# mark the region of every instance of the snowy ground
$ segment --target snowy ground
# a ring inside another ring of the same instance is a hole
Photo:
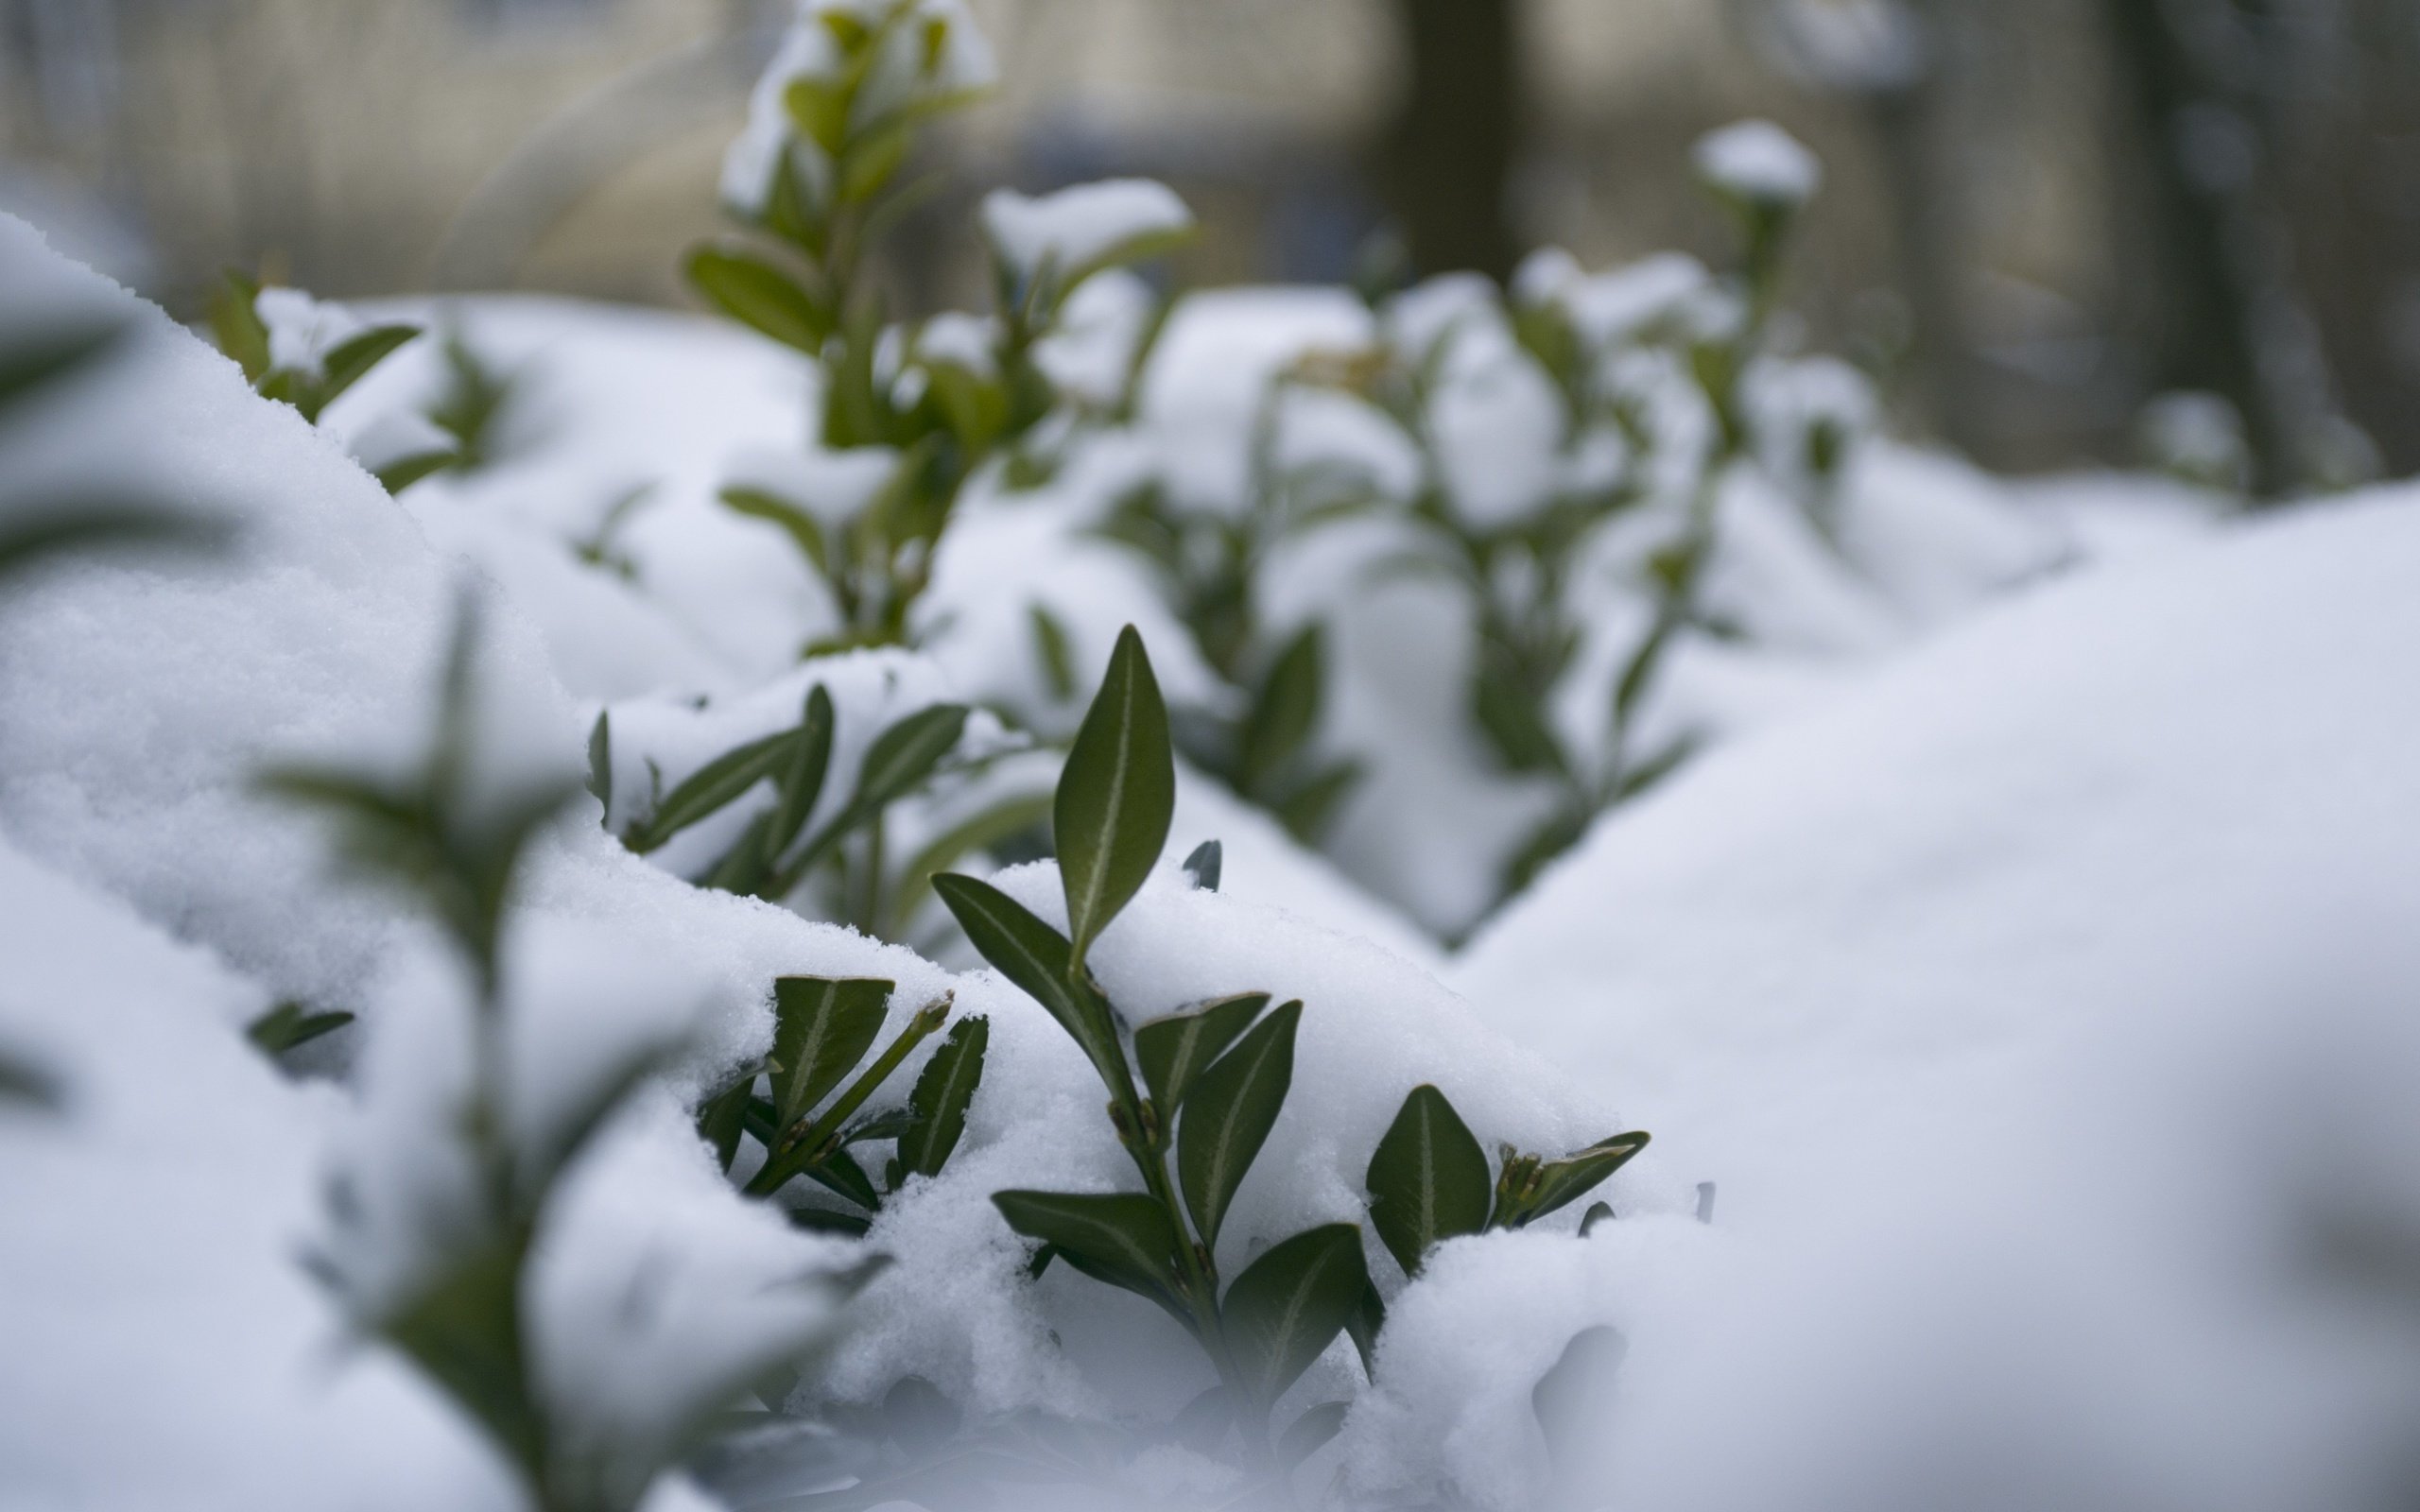
[[[2412,1504],[2420,1375],[2418,953],[2420,695],[2408,652],[2420,633],[2420,492],[2407,488],[2224,525],[2201,495],[2132,477],[2004,485],[1950,459],[1880,441],[1863,452],[1834,546],[1753,482],[1721,499],[1733,549],[1708,591],[1751,634],[1685,644],[1647,720],[1716,742],[1664,785],[1610,816],[1459,952],[1440,943],[1479,902],[1471,854],[1534,817],[1533,794],[1488,782],[1454,701],[1466,627],[1418,578],[1360,591],[1387,527],[1356,523],[1302,541],[1271,570],[1271,618],[1333,614],[1346,694],[1321,738],[1383,762],[1322,855],[1189,770],[1162,874],[1101,944],[1103,983],[1150,1012],[1250,987],[1306,1000],[1296,1094],[1220,1247],[1229,1263],[1308,1222],[1357,1218],[1366,1155],[1409,1084],[1439,1082],[1481,1136],[1555,1151],[1640,1126],[1656,1143],[1606,1189],[1613,1223],[1452,1240],[1415,1283],[1376,1261],[1392,1307],[1372,1388],[1340,1341],[1292,1399],[1355,1400],[1314,1479],[1365,1506],[2381,1508]],[[78,564],[0,594],[0,1047],[57,1074],[62,1109],[1,1108],[0,1505],[36,1507],[510,1506],[514,1491],[468,1426],[384,1347],[359,1342],[295,1256],[321,1242],[326,1175],[363,1176],[376,1220],[407,1238],[433,1181],[410,1153],[436,1119],[460,1007],[427,933],[328,877],[320,830],[253,789],[264,759],[410,748],[461,561],[488,582],[499,760],[573,766],[597,707],[766,729],[828,606],[776,530],[714,502],[751,451],[804,444],[810,395],[800,366],[752,336],[684,317],[486,299],[448,312],[519,389],[497,466],[386,498],[340,445],[439,380],[433,342],[408,347],[313,429],[154,311],[115,364],[0,450],[0,492],[95,464],[242,529],[230,558]],[[918,1373],[969,1412],[1167,1417],[1207,1381],[1157,1314],[1057,1266],[1036,1284],[987,1196],[1002,1186],[1109,1184],[1119,1167],[1087,1069],[1038,1007],[997,977],[689,885],[615,845],[591,809],[543,846],[522,954],[549,1066],[609,1036],[696,1024],[695,1049],[614,1126],[540,1272],[541,1368],[599,1432],[650,1432],[648,1383],[673,1380],[771,1317],[768,1279],[839,1265],[837,1242],[789,1232],[729,1193],[674,1105],[767,1043],[767,982],[783,972],[890,977],[893,1023],[945,988],[995,1025],[964,1154],[884,1213],[871,1239],[898,1262],[850,1307],[808,1392],[860,1402]],[[1088,449],[1044,487],[972,498],[937,567],[928,657],[832,671],[903,707],[952,694],[1066,729],[1023,639],[1029,603],[1060,613],[1089,689],[1120,623],[1141,626],[1173,699],[1217,693],[1141,566],[1085,529],[1137,475],[1216,499],[1239,487],[1261,374],[1305,348],[1366,338],[1371,317],[1342,295],[1257,290],[1196,301],[1168,332],[1136,425]],[[1548,1462],[1530,1394],[1579,1331],[1602,1323],[1628,1346],[1578,1465]],[[132,303],[0,222],[0,318]],[[316,1064],[356,1080],[284,1079],[242,1041],[246,1022],[288,996],[361,1008]],[[1170,1448],[1135,1470],[1158,1505],[1210,1504],[1216,1470]],[[1638,608],[1608,588],[1585,655],[1608,663]],[[1210,836],[1227,850],[1219,894],[1184,887],[1173,863]],[[644,1278],[670,1298],[652,1321],[599,1323]],[[1000,881],[1045,913],[1058,886],[1041,867]]]

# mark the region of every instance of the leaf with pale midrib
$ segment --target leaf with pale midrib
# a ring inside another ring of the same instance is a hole
[[[777,1129],[786,1129],[830,1093],[865,1055],[879,1035],[893,984],[888,980],[782,977],[775,982],[776,1017],[771,1074]]]
[[[914,1123],[899,1137],[897,1154],[905,1174],[938,1175],[961,1138],[968,1109],[982,1074],[989,1036],[989,1022],[984,1016],[962,1018],[919,1076],[909,1098]]]
[[[1189,1324],[1190,1320],[1176,1298],[1175,1252],[1179,1238],[1167,1211],[1153,1198],[1138,1194],[1077,1194],[1011,1190],[994,1193],[992,1200],[1014,1231],[1052,1246],[1063,1259],[1092,1277],[1149,1297]]]
[[[1126,1068],[1107,1003],[1068,971],[1066,938],[996,888],[962,874],[945,873],[933,878],[934,888],[985,960],[1044,1006],[1080,1046],[1112,1090],[1120,1088]]]
[[[1179,1130],[1178,1176],[1188,1211],[1204,1244],[1215,1245],[1228,1207],[1279,1114],[1290,1085],[1294,1042],[1303,1005],[1297,1000],[1277,1008],[1195,1079]]]
[[[1190,1012],[1171,1015],[1139,1025],[1134,1032],[1134,1052],[1150,1091],[1164,1118],[1173,1118],[1197,1074],[1246,1030],[1270,999],[1268,993],[1244,993],[1210,1002]]]
[[[1240,1373],[1261,1405],[1271,1403],[1313,1363],[1354,1316],[1369,1283],[1358,1228],[1346,1223],[1312,1228],[1279,1243],[1254,1261],[1229,1288],[1222,1309],[1226,1336]]]
[[[1167,841],[1175,797],[1173,752],[1166,708],[1139,635],[1131,625],[1121,631],[1103,681],[1086,714],[1062,773],[1054,807],[1054,829],[1068,912],[1072,964],[1080,968],[1091,943],[1143,885]]]
[[[1488,1220],[1493,1194],[1486,1156],[1481,1146],[1441,1091],[1426,1084],[1414,1089],[1374,1150],[1366,1177],[1372,1223],[1382,1242],[1409,1275],[1416,1273],[1429,1248],[1444,1238],[1481,1231]]]

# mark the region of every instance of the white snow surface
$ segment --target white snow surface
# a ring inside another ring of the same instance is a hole
[[[1750,203],[1794,207],[1810,199],[1821,184],[1822,166],[1813,154],[1779,127],[1766,120],[1747,120],[1714,131],[1698,142],[1694,157],[1701,176],[1713,186]]]
[[[1031,279],[1047,264],[1062,280],[1078,277],[1128,249],[1191,229],[1192,215],[1174,191],[1152,180],[1124,179],[1086,182],[1034,197],[999,189],[984,197],[979,218],[987,240],[1021,279]]]

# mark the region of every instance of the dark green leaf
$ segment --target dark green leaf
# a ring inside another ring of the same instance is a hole
[[[1350,1403],[1338,1400],[1320,1403],[1308,1409],[1283,1432],[1274,1448],[1280,1464],[1289,1468],[1298,1466],[1335,1437],[1341,1428]]]
[[[776,266],[746,252],[705,247],[691,252],[685,271],[692,285],[719,311],[766,335],[812,355],[819,353],[834,324],[830,314],[797,282]]]
[[[777,1127],[787,1129],[829,1094],[869,1052],[883,1027],[886,1003],[895,985],[888,980],[786,976],[774,983],[776,1023],[769,1067]]]
[[[1276,799],[1271,808],[1290,835],[1306,844],[1315,844],[1325,832],[1340,806],[1364,775],[1359,762],[1345,760],[1327,767]]]
[[[768,859],[777,858],[790,847],[814,811],[824,785],[835,731],[835,715],[832,701],[823,685],[818,682],[810,692],[804,705],[802,724],[786,763],[777,776],[778,803],[768,834]]]
[[[68,555],[135,548],[207,550],[223,543],[229,534],[223,524],[183,517],[148,504],[110,498],[49,500],[29,508],[17,501],[7,519],[0,521],[0,578]]]
[[[783,730],[750,742],[714,759],[673,790],[632,835],[631,847],[643,852],[657,849],[674,834],[731,803],[757,783],[783,770],[796,731]]]
[[[863,1238],[870,1230],[871,1221],[868,1217],[830,1209],[800,1205],[785,1210],[786,1215],[793,1227],[808,1231],[836,1234],[852,1238]]]
[[[772,816],[769,811],[754,815],[735,843],[698,884],[705,888],[744,896],[756,895],[765,884],[769,870],[769,829]]]
[[[1243,729],[1237,785],[1248,794],[1256,794],[1302,750],[1313,733],[1318,719],[1324,679],[1322,627],[1314,621],[1290,641],[1271,665],[1261,683]]]
[[[968,1108],[981,1078],[989,1036],[988,1019],[975,1016],[961,1019],[918,1077],[909,1100],[916,1123],[899,1138],[898,1156],[904,1173],[938,1176],[963,1134]]]
[[[1115,1091],[1126,1079],[1125,1062],[1108,1004],[1085,982],[1070,972],[1068,942],[1057,931],[990,885],[957,874],[941,874],[931,884],[978,953],[1009,980],[1038,1001],[1066,1030]]]
[[[1651,1136],[1644,1132],[1631,1132],[1610,1138],[1564,1159],[1547,1163],[1540,1168],[1535,1185],[1523,1198],[1514,1226],[1524,1225],[1575,1201],[1607,1178],[1648,1144]]]
[[[1209,1002],[1191,1011],[1168,1016],[1140,1025],[1134,1032],[1134,1052],[1150,1093],[1164,1120],[1172,1120],[1196,1076],[1250,1026],[1269,1000],[1268,993],[1245,993]]]
[[[1483,668],[1473,682],[1473,713],[1505,768],[1514,773],[1564,771],[1565,761],[1558,740],[1547,724],[1543,710],[1509,679]]]
[[[880,1197],[870,1177],[844,1148],[834,1151],[823,1160],[803,1167],[802,1174],[831,1191],[871,1211],[880,1208]]]
[[[1076,691],[1073,656],[1066,631],[1057,616],[1039,602],[1028,605],[1029,619],[1037,653],[1051,697],[1062,701],[1074,697]]]
[[[1369,1282],[1357,1226],[1334,1223],[1306,1230],[1272,1246],[1245,1269],[1229,1287],[1222,1309],[1223,1326],[1242,1383],[1262,1407],[1273,1402],[1321,1354],[1355,1315]]]
[[[246,1033],[255,1046],[275,1057],[354,1022],[355,1014],[340,1010],[311,1012],[304,1004],[289,1001],[279,1004],[254,1020]]]
[[[1045,793],[1009,798],[971,816],[926,843],[901,871],[892,905],[895,919],[906,920],[922,902],[934,877],[973,851],[988,851],[1047,822],[1051,799]]]
[[[820,575],[830,571],[827,546],[821,524],[811,514],[795,504],[760,490],[730,485],[719,491],[719,501],[734,512],[770,523],[786,532]]]
[[[994,1194],[993,1200],[1013,1230],[1055,1248],[1061,1258],[1091,1277],[1150,1297],[1184,1320],[1190,1320],[1177,1298],[1176,1262],[1177,1233],[1166,1211],[1154,1199],[1138,1194],[1070,1194],[1011,1190]]]
[[[938,704],[907,716],[884,730],[869,747],[860,768],[853,806],[867,814],[910,793],[926,781],[961,738],[969,711],[964,705]]]
[[[544,1431],[542,1416],[531,1397],[523,1367],[519,1289],[527,1239],[519,1234],[498,1237],[464,1255],[385,1322],[383,1332],[463,1409],[525,1472],[538,1474],[544,1462]]]
[[[1367,1379],[1374,1380],[1374,1347],[1385,1321],[1384,1301],[1374,1283],[1366,1283],[1360,1301],[1345,1327],[1354,1343]]]
[[[1175,797],[1174,765],[1167,712],[1139,634],[1130,626],[1122,629],[1103,681],[1080,729],[1060,780],[1054,810],[1054,830],[1070,919],[1071,962],[1080,968],[1091,943],[1141,887],[1167,840]]]
[[[903,1108],[892,1109],[869,1117],[850,1125],[842,1134],[842,1143],[847,1144],[898,1139],[914,1126],[918,1119],[910,1109]]]
[[[372,474],[389,495],[399,495],[413,485],[456,464],[460,454],[451,450],[430,450],[407,455],[386,463],[372,471]]]
[[[1383,1244],[1408,1275],[1416,1274],[1429,1248],[1444,1238],[1478,1232],[1488,1224],[1494,1185],[1483,1148],[1439,1089],[1425,1084],[1412,1091],[1376,1147],[1367,1171],[1371,1221]]]
[[[609,711],[601,710],[591,730],[586,750],[588,772],[587,787],[604,809],[607,822],[610,826],[613,796],[613,766]]]
[[[699,1107],[697,1118],[698,1131],[715,1152],[719,1168],[728,1173],[735,1160],[751,1104],[757,1074],[752,1068],[724,1091],[709,1098]]]
[[[1607,1203],[1600,1201],[1591,1205],[1583,1214],[1579,1230],[1582,1237],[1587,1237],[1599,1222],[1613,1220],[1616,1216],[1615,1210]]]
[[[419,326],[391,324],[364,331],[339,344],[326,355],[318,398],[320,408],[331,404],[395,351],[422,334]]]
[[[1204,841],[1188,854],[1182,866],[1197,889],[1218,892],[1221,880],[1223,851],[1221,842],[1214,838]]]
[[[224,273],[210,301],[208,316],[215,341],[222,352],[238,364],[248,383],[257,384],[268,371],[271,363],[269,334],[254,308],[260,287],[251,276],[231,268]]]
[[[1243,1036],[1228,1053],[1198,1074],[1185,1097],[1185,1109],[1179,1132],[1178,1175],[1186,1205],[1203,1243],[1215,1246],[1229,1204],[1274,1125],[1290,1086],[1294,1043],[1303,1005],[1298,1000],[1282,1005]]]

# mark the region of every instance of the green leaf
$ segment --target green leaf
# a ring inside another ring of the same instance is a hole
[[[406,455],[373,470],[372,474],[390,496],[399,495],[416,483],[454,466],[459,459],[459,454],[450,449],[439,449]]]
[[[610,826],[613,796],[613,766],[609,711],[601,709],[591,730],[586,748],[588,772],[587,788],[605,810],[606,821]]]
[[[405,324],[392,324],[372,328],[345,340],[327,354],[318,396],[318,407],[323,409],[397,350],[422,334],[420,327]]]
[[[785,1215],[793,1227],[807,1231],[835,1234],[851,1238],[863,1238],[870,1231],[871,1222],[867,1217],[825,1208],[801,1206],[785,1209]]]
[[[256,385],[271,367],[269,333],[254,308],[260,286],[251,277],[233,268],[226,270],[210,300],[208,317],[215,341],[222,352],[237,363],[248,382]]]
[[[1073,656],[1067,633],[1062,622],[1043,604],[1036,602],[1028,604],[1028,614],[1038,660],[1042,666],[1050,696],[1058,702],[1074,697],[1076,688]]]
[[[716,758],[676,787],[630,838],[630,849],[643,852],[657,849],[677,833],[728,805],[760,782],[775,776],[786,764],[795,730],[782,730],[745,744]]]
[[[1198,1074],[1242,1034],[1270,1001],[1268,992],[1238,994],[1206,1003],[1192,1011],[1172,1015],[1142,1024],[1134,1032],[1134,1052],[1149,1089],[1164,1121],[1172,1119]]]
[[[0,578],[44,564],[70,554],[142,548],[204,552],[223,544],[230,534],[224,524],[181,516],[147,503],[111,498],[50,499],[29,507],[15,500],[7,519],[0,519]]]
[[[774,983],[776,1022],[769,1064],[776,1127],[786,1130],[830,1093],[867,1054],[879,1035],[885,1020],[885,1006],[895,984],[886,980],[785,976]]]
[[[803,507],[764,490],[738,486],[728,486],[717,494],[721,503],[735,513],[770,523],[786,532],[819,574],[829,574],[828,549],[821,523]]]
[[[314,1013],[300,1002],[282,1002],[254,1020],[247,1028],[247,1036],[256,1047],[275,1057],[354,1022],[355,1015],[348,1011],[333,1010]]]
[[[1290,835],[1306,844],[1315,844],[1333,819],[1336,811],[1364,775],[1360,763],[1349,759],[1331,765],[1285,794],[1270,806]]]
[[[1553,1211],[1586,1194],[1626,1163],[1650,1143],[1650,1136],[1641,1130],[1612,1137],[1565,1158],[1541,1166],[1534,1182],[1522,1197],[1512,1227],[1519,1227]]]
[[[1273,1011],[1192,1081],[1179,1135],[1178,1176],[1186,1205],[1204,1245],[1215,1246],[1227,1208],[1280,1113],[1290,1084],[1295,1038],[1303,1005],[1294,1000]]]
[[[1204,841],[1188,854],[1182,866],[1197,889],[1217,892],[1221,880],[1223,852],[1221,842],[1215,838]]]
[[[909,794],[928,779],[940,763],[960,742],[969,710],[961,704],[938,704],[910,714],[885,730],[869,747],[860,767],[853,806],[868,814]]]
[[[495,1237],[461,1257],[383,1324],[383,1332],[483,1429],[514,1463],[532,1475],[542,1472],[544,1453],[544,1422],[529,1393],[523,1366],[519,1287],[527,1239],[517,1234]]]
[[[1092,702],[1063,770],[1054,809],[1054,830],[1070,920],[1071,964],[1080,968],[1091,943],[1142,886],[1167,840],[1175,797],[1174,762],[1167,712],[1139,634],[1129,625],[1119,636],[1101,687]]]
[[[700,1135],[714,1151],[720,1169],[728,1173],[735,1160],[752,1096],[757,1072],[752,1067],[724,1091],[707,1099],[698,1108],[697,1125]]]
[[[1242,1383],[1262,1407],[1273,1402],[1313,1364],[1354,1316],[1369,1283],[1357,1226],[1333,1223],[1299,1233],[1272,1246],[1246,1268],[1229,1287],[1221,1311],[1225,1334]]]
[[[1481,1231],[1489,1221],[1494,1187],[1484,1150],[1446,1098],[1435,1086],[1423,1084],[1412,1091],[1376,1147],[1367,1171],[1371,1221],[1383,1244],[1409,1276],[1416,1274],[1427,1251],[1442,1239]]]
[[[880,1208],[880,1196],[868,1174],[845,1149],[837,1149],[821,1160],[804,1166],[800,1173],[828,1189],[870,1211]]]
[[[1599,1222],[1613,1220],[1616,1216],[1615,1210],[1607,1203],[1600,1201],[1594,1203],[1583,1214],[1579,1230],[1581,1237],[1587,1237]]]
[[[909,920],[937,875],[971,852],[987,850],[1048,821],[1051,801],[1047,793],[1011,797],[975,815],[927,842],[901,870],[891,905],[894,919]]]
[[[1324,679],[1322,627],[1314,621],[1290,641],[1265,675],[1242,730],[1238,785],[1246,794],[1256,794],[1306,745],[1317,724]]]
[[[1115,1092],[1127,1081],[1128,1074],[1109,1005],[1092,987],[1069,972],[1066,937],[990,885],[959,874],[947,873],[934,877],[932,885],[984,959],[1045,1007],[1072,1037]]]
[[[1054,1248],[1059,1257],[1089,1276],[1149,1297],[1191,1325],[1179,1300],[1175,1256],[1179,1238],[1166,1210],[1152,1198],[1139,1194],[1071,1194],[1012,1190],[994,1194],[993,1200],[1013,1231]]]
[[[802,722],[788,760],[777,777],[779,800],[768,832],[768,859],[778,858],[796,839],[816,807],[825,781],[835,731],[834,705],[823,684],[813,686],[805,702]]]
[[[841,204],[857,204],[869,199],[890,182],[906,158],[912,137],[909,123],[903,119],[877,128],[850,144],[841,160],[838,196]]]
[[[1276,1444],[1275,1451],[1280,1464],[1290,1469],[1301,1464],[1336,1436],[1341,1428],[1349,1407],[1349,1402],[1337,1400],[1320,1403],[1308,1409],[1283,1432]]]
[[[981,1079],[989,1036],[988,1019],[977,1016],[961,1019],[918,1077],[909,1099],[915,1121],[898,1139],[898,1160],[904,1173],[937,1177],[962,1137],[969,1107]]]
[[[755,896],[765,885],[769,868],[769,841],[771,814],[768,812],[756,814],[726,852],[698,883],[700,886],[742,896]]]
[[[1354,1343],[1367,1379],[1374,1380],[1374,1347],[1385,1321],[1384,1301],[1374,1283],[1365,1283],[1363,1294],[1354,1314],[1346,1323],[1346,1330]]]
[[[784,104],[801,135],[823,150],[826,155],[837,159],[845,144],[850,94],[844,84],[803,77],[792,81],[784,92]]]
[[[764,335],[812,355],[819,354],[833,327],[832,316],[801,284],[773,264],[749,253],[703,246],[691,252],[685,268],[690,283],[716,309]]]

